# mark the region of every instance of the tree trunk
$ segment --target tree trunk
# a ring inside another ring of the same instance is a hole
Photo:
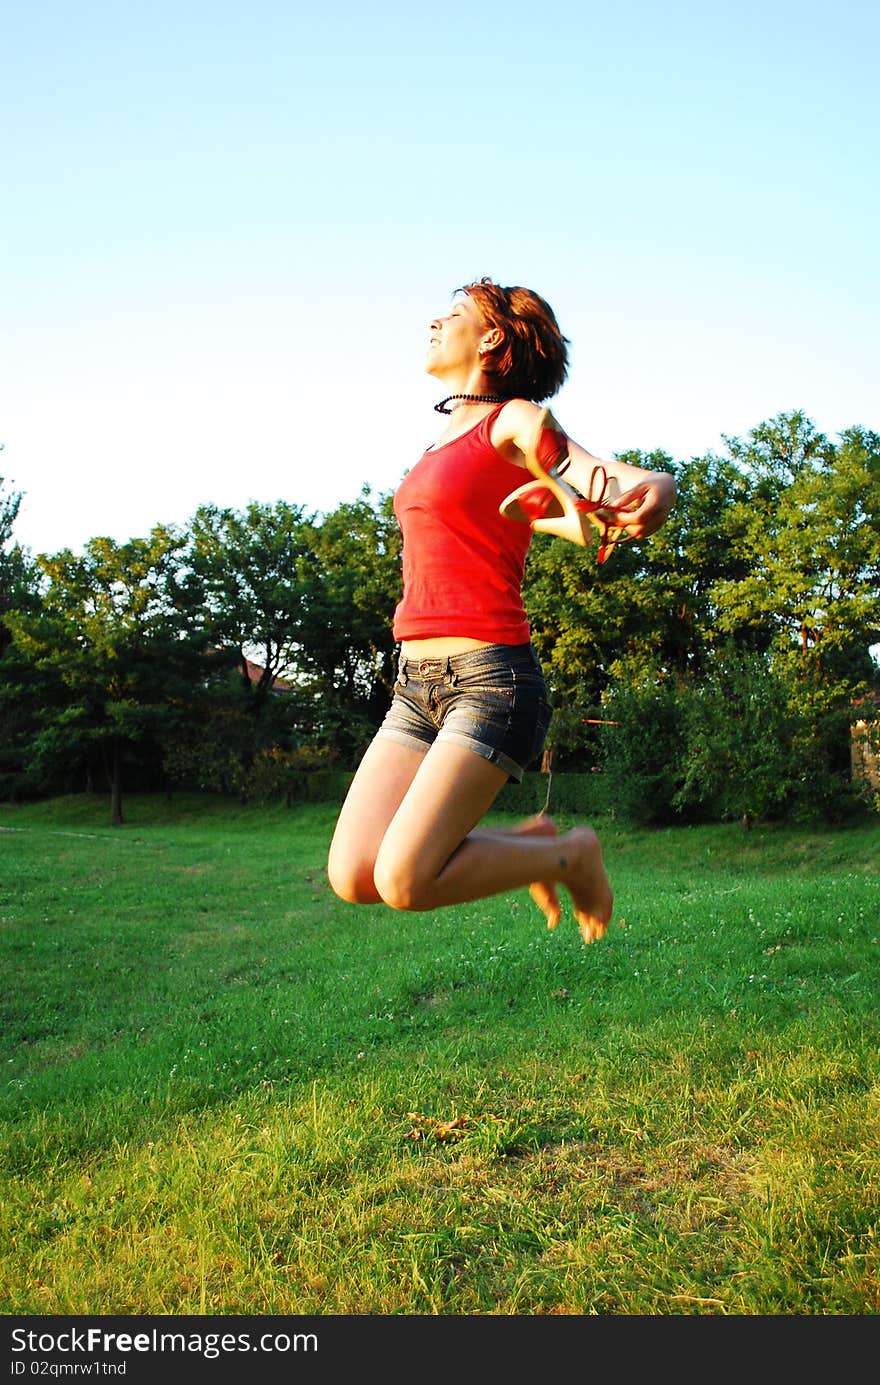
[[[121,760],[119,742],[114,739],[111,751],[111,822],[113,826],[123,825],[121,773]]]

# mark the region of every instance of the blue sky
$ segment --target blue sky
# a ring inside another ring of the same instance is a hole
[[[572,372],[553,408],[565,427],[595,454],[660,447],[681,460],[715,450],[774,414],[800,407],[831,437],[854,423],[880,429],[878,346],[880,203],[877,174],[880,6],[872,2],[604,3],[447,5],[250,3],[34,4],[4,11],[2,286],[0,365],[0,475],[25,495],[15,536],[34,551],[75,550],[100,533],[125,541],[161,522],[185,522],[199,504],[295,503],[324,512],[362,489],[391,490],[441,426],[431,407],[442,391],[422,370],[428,323],[462,282],[483,274],[536,289],[550,301],[571,344]]]

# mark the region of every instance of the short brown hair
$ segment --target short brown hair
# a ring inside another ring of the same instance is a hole
[[[563,336],[552,309],[540,295],[521,286],[502,287],[487,276],[455,290],[473,300],[485,325],[501,330],[503,340],[484,354],[483,370],[493,383],[493,390],[510,398],[518,397],[540,402],[556,394],[566,378],[568,367],[568,339]]]

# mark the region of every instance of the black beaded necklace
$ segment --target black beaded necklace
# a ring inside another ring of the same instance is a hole
[[[493,395],[465,394],[452,394],[433,406],[436,412],[444,414],[450,414],[454,411],[446,406],[453,400],[478,403],[501,403],[506,402],[504,397]]]

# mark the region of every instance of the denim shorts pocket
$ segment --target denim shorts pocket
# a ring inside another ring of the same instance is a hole
[[[457,672],[455,678],[455,686],[461,693],[474,693],[479,695],[496,696],[512,700],[517,680],[509,667],[503,666]]]

